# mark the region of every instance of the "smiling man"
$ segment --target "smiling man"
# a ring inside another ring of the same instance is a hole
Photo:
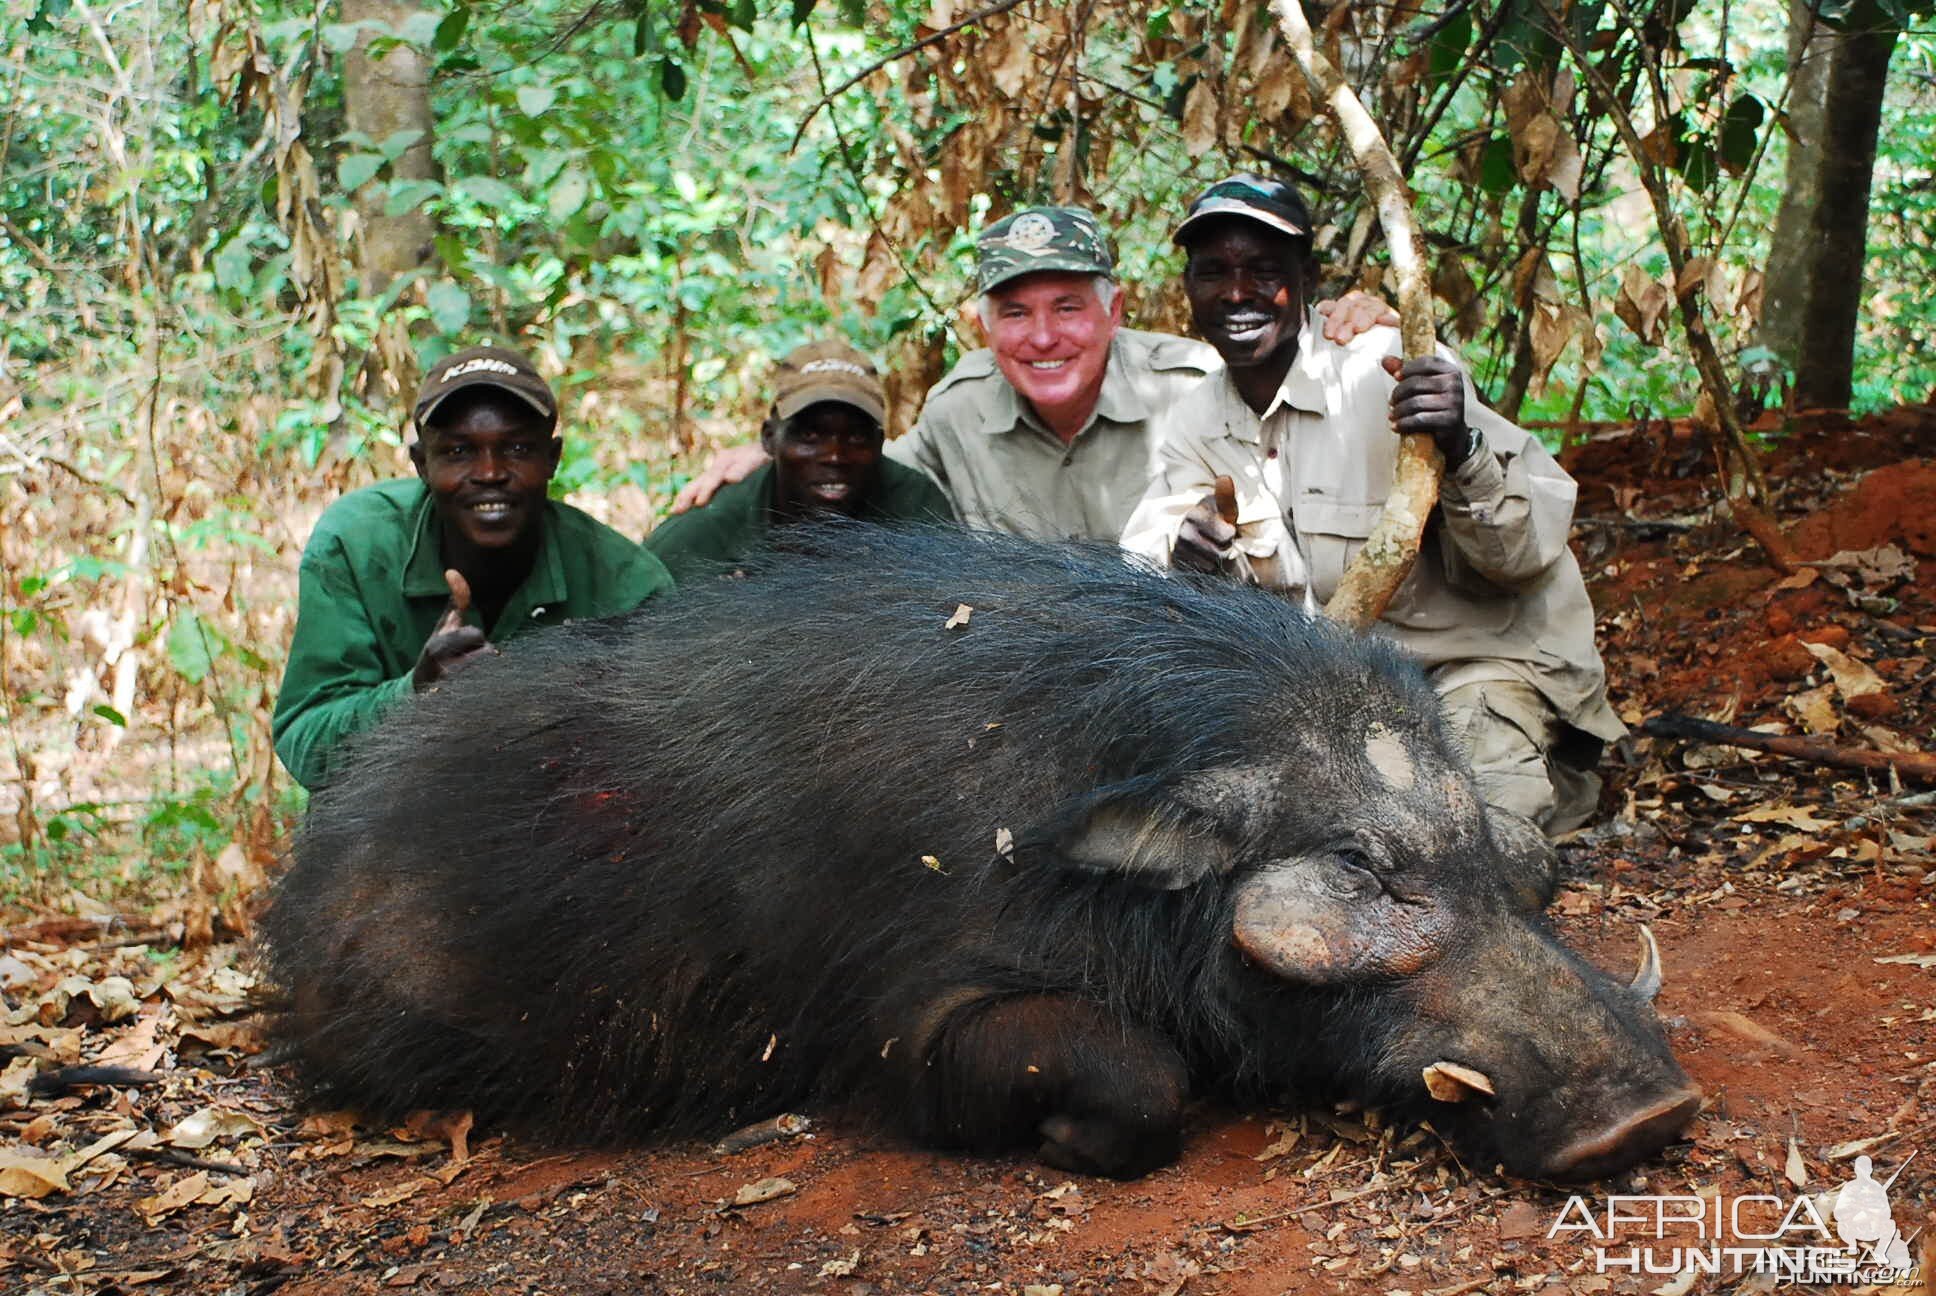
[[[1327,601],[1384,507],[1401,433],[1431,435],[1446,460],[1441,496],[1413,571],[1377,627],[1412,653],[1432,676],[1455,732],[1464,737],[1486,799],[1556,832],[1581,823],[1594,809],[1599,781],[1589,773],[1603,743],[1626,732],[1607,704],[1591,605],[1567,542],[1576,486],[1536,439],[1478,402],[1451,352],[1401,363],[1397,331],[1380,327],[1341,345],[1325,337],[1307,303],[1314,281],[1309,214],[1295,189],[1279,181],[1241,173],[1213,185],[1193,203],[1174,236],[1187,254],[1183,283],[1197,330],[1221,355],[1225,368],[1171,405],[1159,429],[1157,476],[1122,535],[1124,546],[1159,563],[1227,574],[1317,603]],[[1237,491],[1234,526],[1216,508],[1217,478],[1230,477]]]
[[[431,368],[416,400],[410,454],[418,475],[353,491],[325,510],[305,548],[300,569],[298,620],[272,724],[277,754],[298,782],[312,789],[325,784],[344,740],[371,725],[400,698],[425,689],[529,628],[627,611],[672,582],[662,562],[579,510],[546,497],[562,451],[555,396],[524,355],[507,349],[481,346],[454,354]]]
[[[923,473],[882,458],[886,396],[874,364],[864,355],[841,341],[827,340],[798,347],[778,364],[774,381],[775,399],[763,425],[760,444],[770,461],[743,481],[723,487],[707,506],[667,519],[647,538],[647,548],[665,563],[679,582],[725,570],[779,527],[816,515],[836,514],[879,522],[945,522],[953,518],[947,499]]]

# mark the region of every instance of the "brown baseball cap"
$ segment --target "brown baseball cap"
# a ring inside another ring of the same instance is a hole
[[[867,356],[840,340],[828,339],[803,345],[786,355],[777,365],[774,380],[773,415],[788,420],[813,404],[830,401],[847,404],[864,412],[878,424],[885,424],[885,393],[876,368]]]
[[[475,386],[490,386],[513,394],[555,426],[559,412],[555,397],[528,357],[507,347],[481,346],[458,351],[433,365],[419,389],[413,412],[413,426],[421,431],[442,403],[455,393]]]

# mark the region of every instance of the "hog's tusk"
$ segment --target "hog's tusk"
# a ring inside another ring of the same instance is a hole
[[[1495,1091],[1491,1081],[1485,1074],[1457,1063],[1442,1061],[1423,1068],[1422,1075],[1427,1090],[1434,1099],[1450,1103],[1462,1102],[1475,1093],[1493,1097]]]
[[[1662,988],[1662,971],[1659,951],[1656,941],[1647,925],[1641,924],[1638,929],[1641,948],[1639,965],[1630,985],[1632,991],[1651,1004]]]

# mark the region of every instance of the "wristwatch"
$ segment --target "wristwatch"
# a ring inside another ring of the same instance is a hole
[[[1457,468],[1468,462],[1483,449],[1485,442],[1483,435],[1478,428],[1469,426],[1463,452],[1456,461],[1448,464],[1449,468]]]

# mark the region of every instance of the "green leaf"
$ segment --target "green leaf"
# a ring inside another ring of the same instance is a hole
[[[380,152],[385,160],[393,163],[425,136],[425,132],[420,129],[405,129],[394,132],[383,140],[378,147]]]
[[[405,41],[420,48],[431,48],[444,19],[431,11],[418,11],[410,14],[404,21],[398,34]]]
[[[1460,66],[1471,40],[1473,28],[1470,9],[1466,8],[1434,35],[1428,47],[1428,76],[1433,79],[1444,79]]]
[[[345,193],[353,193],[374,178],[385,164],[385,158],[381,154],[363,153],[351,153],[338,160],[337,173],[339,184]]]
[[[536,118],[541,116],[556,102],[557,94],[555,88],[548,84],[518,87],[515,94],[518,106],[527,117]]]
[[[211,257],[217,287],[224,291],[241,293],[253,286],[252,266],[253,254],[247,237],[239,235],[226,240]]]
[[[320,39],[325,48],[335,54],[344,54],[353,48],[358,38],[361,26],[361,22],[324,24],[320,32]]]
[[[125,716],[113,707],[106,704],[98,704],[91,709],[94,714],[121,728],[127,728],[127,721]]]
[[[792,0],[790,24],[797,28],[809,18],[817,4],[817,0]]]
[[[1481,186],[1488,194],[1499,195],[1510,191],[1516,179],[1511,143],[1508,137],[1498,136],[1489,140],[1482,155],[1480,179]]]
[[[667,98],[676,101],[683,98],[687,84],[687,75],[682,66],[670,57],[662,57],[660,61],[660,81],[661,87]]]
[[[508,184],[490,176],[474,176],[465,178],[458,182],[458,187],[473,200],[488,207],[502,209],[516,202],[519,196],[518,191]]]
[[[1766,107],[1755,95],[1743,93],[1730,104],[1724,116],[1719,135],[1719,152],[1723,163],[1737,171],[1745,168],[1753,156],[1757,144],[1759,130],[1766,116]]]
[[[651,29],[651,14],[649,5],[642,5],[634,30],[632,48],[634,58],[643,57],[650,45]]]
[[[438,182],[426,180],[405,180],[391,182],[388,200],[385,206],[385,216],[395,217],[418,208],[428,199],[443,193],[443,186]]]
[[[179,609],[166,638],[166,655],[177,673],[190,684],[198,685],[207,678],[219,653],[220,633],[197,614],[193,608],[185,606]]]
[[[750,33],[757,15],[757,8],[754,0],[733,0],[727,9],[727,17],[730,25]]]
[[[562,174],[548,195],[548,209],[553,220],[562,223],[578,212],[583,206],[589,194],[589,181],[583,172],[574,167],[569,169]]]
[[[432,321],[442,334],[453,336],[460,334],[468,325],[472,307],[471,299],[465,291],[455,283],[446,278],[431,286],[427,293],[427,304]]]
[[[470,13],[468,9],[460,7],[453,10],[438,23],[433,40],[433,47],[439,51],[448,51],[456,47],[461,41],[469,23]]]

